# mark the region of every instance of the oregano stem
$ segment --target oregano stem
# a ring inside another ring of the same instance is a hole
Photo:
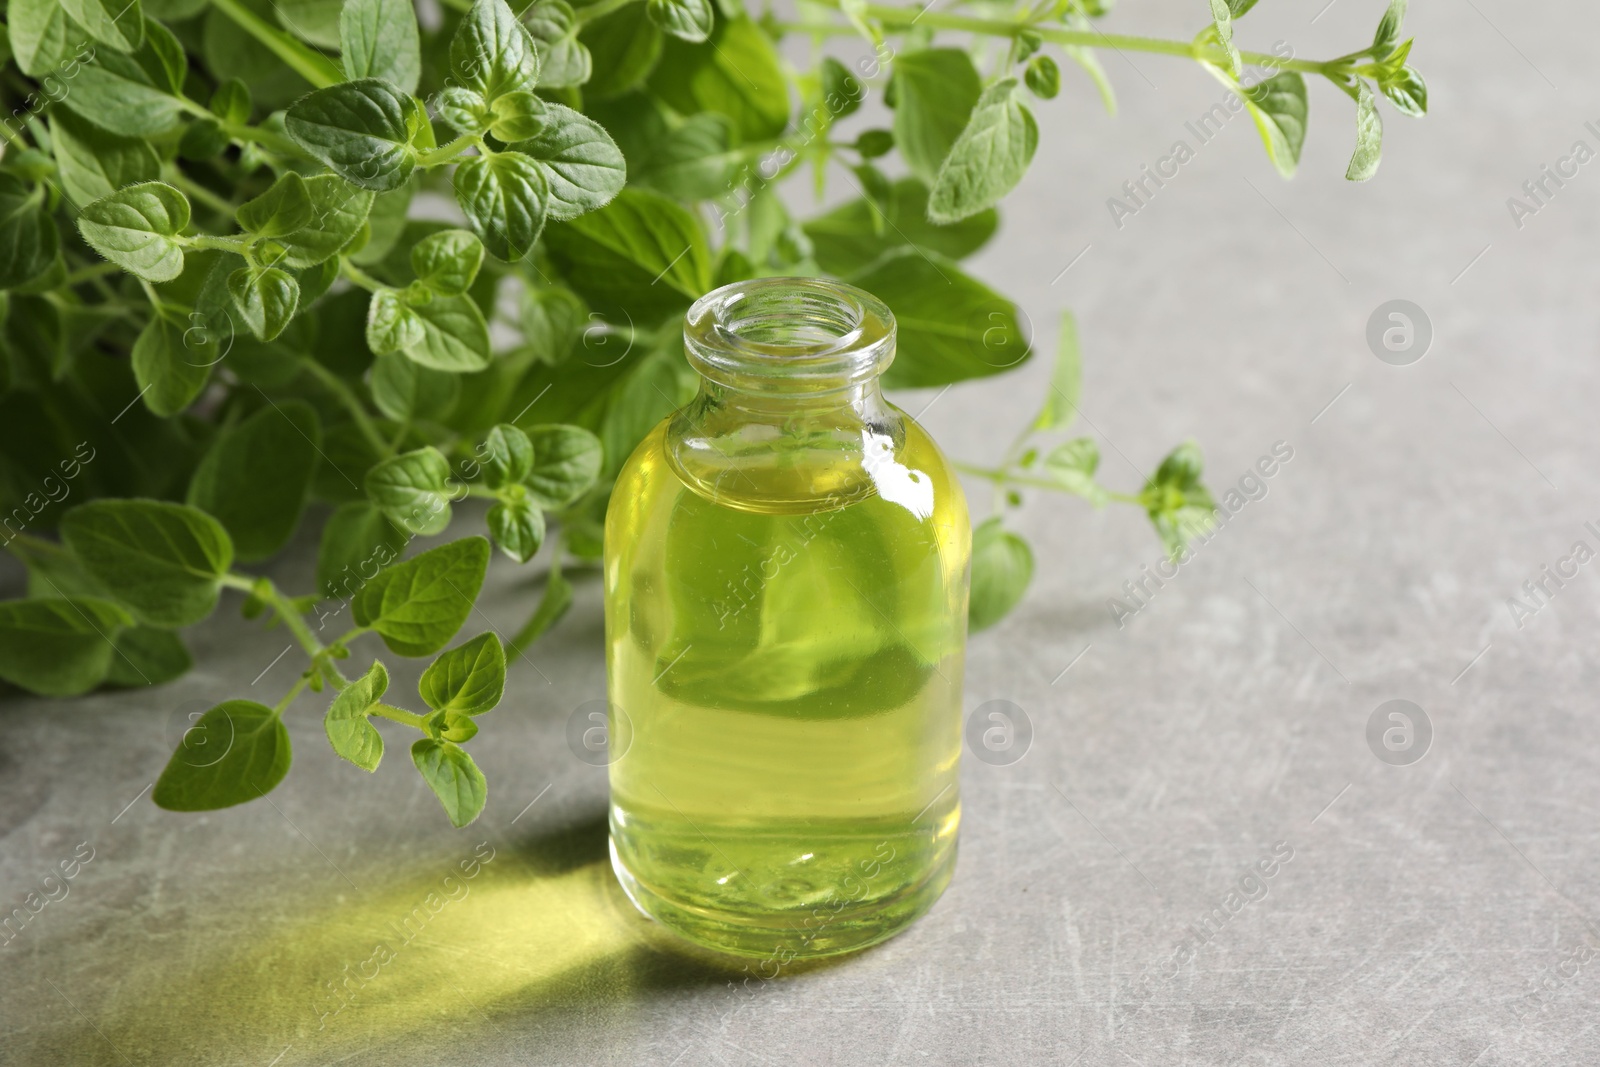
[[[368,713],[407,725],[426,733],[426,725],[424,717],[387,704],[378,703],[371,706]]]
[[[598,2],[579,8],[575,12],[578,25],[584,25],[638,1],[636,0],[598,0]]]
[[[417,158],[417,165],[425,168],[435,166],[450,161],[461,154],[470,147],[481,146],[482,139],[480,134],[465,134],[442,146],[421,154]]]
[[[1059,45],[1161,54],[1207,62],[1226,67],[1228,60],[1223,50],[1198,46],[1190,42],[1123,34],[1109,34],[1096,30],[1075,30],[1042,25],[1022,20],[991,19],[873,4],[868,4],[862,10],[868,18],[877,19],[890,29],[909,29],[913,24],[990,36],[1015,37],[1025,32],[1036,34],[1042,39]],[[1240,51],[1241,61],[1246,64],[1324,75],[1340,62],[1288,59],[1268,53]],[[855,35],[858,31],[852,26],[841,24],[833,27],[797,26],[802,32],[832,35]],[[813,3],[837,10],[841,10],[841,0],[808,0]]]
[[[212,0],[212,6],[271,51],[316,88],[326,88],[344,81],[343,71],[329,59],[280,29],[271,25],[238,0]]]
[[[231,217],[237,206],[182,173],[181,169],[173,165],[168,168],[165,175],[166,180],[181,190],[192,199],[199,200],[220,213]]]

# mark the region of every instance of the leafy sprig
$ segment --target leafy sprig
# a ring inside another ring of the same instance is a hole
[[[27,596],[0,604],[0,679],[52,697],[171,680],[192,665],[178,631],[210,618],[223,600],[293,637],[301,669],[274,704],[221,700],[188,731],[153,792],[160,806],[195,811],[250,801],[277,786],[292,762],[283,716],[304,692],[320,694],[333,751],[370,772],[383,756],[376,718],[417,731],[412,762],[457,826],[481,812],[488,787],[465,747],[504,690],[506,668],[573,604],[572,575],[598,560],[608,487],[635,443],[693,392],[676,325],[688,304],[718,284],[762,275],[830,273],[874,291],[897,315],[902,346],[886,385],[935,387],[1010,371],[1033,354],[1018,307],[959,266],[997,231],[999,202],[1023,177],[1038,147],[1036,108],[1064,91],[1060,57],[1084,70],[1110,111],[1116,105],[1096,50],[1111,47],[1189,59],[1241,92],[1277,170],[1292,175],[1304,144],[1308,76],[1327,78],[1357,104],[1357,146],[1346,176],[1371,178],[1381,153],[1380,96],[1404,114],[1423,114],[1428,94],[1401,33],[1405,0],[1390,3],[1369,46],[1326,62],[1247,50],[1240,27],[1255,0],[1210,0],[1199,35],[1177,41],[1103,33],[1101,0],[998,3],[968,12],[843,0],[802,0],[796,23],[748,15],[739,0],[448,0],[437,25],[420,26],[410,0],[300,4],[292,21],[259,0],[5,0],[0,56],[0,432],[0,541],[28,570]],[[996,467],[964,468],[995,485],[995,514],[974,530],[972,626],[993,625],[1021,600],[1035,567],[1031,549],[1003,518],[1034,489],[1140,507],[1173,553],[1210,520],[1197,447],[1175,448],[1135,493],[1104,486],[1093,437],[1067,437],[1079,403],[1079,353],[1069,316],[1044,404]],[[494,551],[480,535],[435,544],[472,497],[494,547],[515,564],[549,560],[542,599],[509,642],[489,631],[447,650],[472,615]],[[370,636],[394,656],[429,658],[415,712],[392,703],[381,659],[353,678],[344,667]],[[286,550],[310,514],[320,523],[314,587],[291,593],[251,569]],[[778,58],[789,35],[860,37],[873,54],[853,65],[825,56],[798,72]],[[847,181],[859,196],[802,218],[778,188],[809,167],[818,186]],[[857,123],[874,92],[894,110],[888,129]]]

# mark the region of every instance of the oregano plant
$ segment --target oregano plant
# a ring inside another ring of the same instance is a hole
[[[1065,89],[1064,60],[1115,108],[1097,50],[1143,51],[1194,61],[1240,95],[1277,170],[1292,175],[1305,138],[1309,76],[1328,80],[1356,104],[1356,144],[1346,177],[1370,179],[1381,157],[1380,97],[1405,115],[1423,114],[1428,96],[1401,33],[1406,0],[1388,4],[1370,46],[1323,62],[1246,49],[1248,0],[1196,0],[1197,36],[1161,39],[1102,33],[1103,0],[893,6],[857,0],[799,0],[785,17],[738,0],[303,0],[0,0],[0,137],[0,542],[27,569],[26,597],[0,602],[0,680],[48,696],[168,682],[192,666],[180,633],[225,606],[291,635],[300,671],[272,705],[233,697],[206,711],[185,736],[153,790],[159,806],[189,812],[251,801],[278,786],[292,763],[284,714],[305,691],[318,695],[332,753],[370,773],[385,753],[376,718],[414,730],[411,761],[457,827],[481,813],[488,787],[468,750],[522,652],[562,618],[574,599],[569,575],[597,562],[609,485],[636,442],[694,391],[678,328],[686,305],[719,284],[762,275],[830,273],[873,291],[895,311],[902,340],[890,387],[935,387],[1006,372],[1033,355],[1016,306],[959,266],[997,231],[997,204],[1026,174],[1041,133],[1035,113]],[[995,513],[975,528],[971,625],[992,626],[1024,596],[1035,560],[1004,517],[1034,489],[1141,507],[1173,554],[1212,520],[1198,447],[1182,444],[1132,493],[1101,484],[1094,439],[1067,437],[1080,396],[1076,325],[1065,317],[1048,393],[998,467],[963,468],[995,486]],[[461,639],[490,566],[518,566],[545,559],[543,597],[517,632]],[[313,588],[286,591],[260,572],[311,521],[319,544]],[[430,658],[410,710],[393,701],[386,657]],[[797,210],[807,169],[818,192],[842,180],[857,194],[829,210]],[[448,540],[465,499],[480,498],[483,532]],[[823,53],[830,37],[860,38],[853,65]]]

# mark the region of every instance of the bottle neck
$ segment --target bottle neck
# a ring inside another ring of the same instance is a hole
[[[674,416],[667,429],[666,450],[671,465],[688,487],[716,502],[750,511],[796,513],[839,508],[872,494],[871,458],[905,440],[902,416],[883,398],[879,377],[894,356],[894,320],[882,303],[853,287],[817,279],[763,279],[727,286],[699,300],[686,317],[685,346],[689,361],[702,378],[697,398]]]

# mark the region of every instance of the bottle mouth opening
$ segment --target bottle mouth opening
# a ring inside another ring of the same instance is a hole
[[[894,357],[896,327],[892,313],[881,301],[862,290],[841,282],[809,277],[780,277],[741,281],[720,288],[699,299],[687,312],[684,330],[686,355],[697,371],[710,380],[738,390],[773,392],[828,392],[847,388],[882,374]]]

